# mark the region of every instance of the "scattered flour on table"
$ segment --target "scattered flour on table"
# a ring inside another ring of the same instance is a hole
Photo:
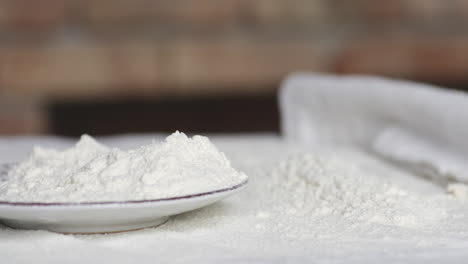
[[[306,215],[318,217],[323,216],[333,216],[349,220],[395,226],[414,227],[428,223],[446,216],[446,212],[439,207],[433,205],[432,201],[405,190],[393,184],[360,175],[358,169],[344,160],[320,158],[311,154],[293,155],[281,162],[272,170],[267,192],[270,196],[270,208],[276,208],[291,216],[301,217]],[[264,217],[264,214],[259,214],[258,217]]]
[[[8,173],[8,180],[0,183],[0,200],[22,202],[81,202],[134,200],[166,198],[206,192],[231,187],[241,183],[247,179],[246,175],[233,169],[228,159],[210,141],[207,137],[197,136],[190,138],[181,132],[176,132],[161,143],[154,143],[127,151],[106,147],[87,135],[83,135],[76,145],[69,149],[61,151],[36,147],[30,157],[12,168]]]
[[[252,150],[253,154],[247,154],[233,162],[238,165],[250,175],[248,188],[243,192],[222,203],[193,212],[177,216],[160,228],[170,237],[175,234],[203,245],[211,245],[248,254],[280,255],[325,255],[329,254],[347,256],[349,252],[361,252],[365,249],[381,253],[383,249],[399,246],[408,252],[415,249],[440,245],[449,238],[468,239],[467,208],[466,203],[449,195],[444,194],[441,188],[440,193],[424,194],[415,192],[389,182],[387,178],[376,171],[363,170],[357,160],[348,154],[345,159],[338,153],[330,155],[297,153],[286,157],[280,157],[253,165],[246,159],[256,159],[256,150]]]

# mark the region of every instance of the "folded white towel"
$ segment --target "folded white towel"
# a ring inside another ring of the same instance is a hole
[[[459,181],[468,182],[468,165],[465,154],[458,153],[452,148],[440,144],[440,142],[434,139],[426,139],[423,134],[414,134],[401,128],[388,128],[378,135],[374,142],[373,149],[378,153],[392,161],[400,164],[403,166],[425,175],[442,184]]]
[[[293,74],[283,82],[280,95],[282,131],[287,139],[311,145],[353,145],[411,165],[427,168],[444,181],[455,179],[462,181],[468,181],[468,95],[464,92],[442,89],[430,85],[365,76],[349,76],[345,77],[317,74]]]

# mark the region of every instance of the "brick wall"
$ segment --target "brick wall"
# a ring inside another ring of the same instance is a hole
[[[289,71],[314,71],[344,73],[368,73],[452,85],[468,85],[468,0],[404,0],[382,1],[360,0],[351,1],[331,0],[176,0],[79,0],[0,0],[0,102],[11,102],[0,106],[0,120],[7,125],[0,126],[0,133],[35,132],[47,131],[47,114],[42,110],[49,101],[134,96],[179,96],[233,94],[237,95],[274,93],[278,83]],[[18,120],[10,117],[17,112]]]

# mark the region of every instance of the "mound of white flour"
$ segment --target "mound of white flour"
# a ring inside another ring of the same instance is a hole
[[[271,198],[269,209],[275,207],[288,215],[298,217],[337,217],[341,219],[394,226],[414,227],[423,225],[434,221],[446,216],[446,212],[429,201],[409,191],[404,190],[398,186],[360,175],[359,170],[350,163],[340,159],[323,158],[310,154],[294,155],[282,161],[272,170],[267,193]]]
[[[8,174],[9,180],[0,184],[0,200],[22,202],[80,202],[137,200],[166,198],[206,192],[230,187],[241,183],[247,179],[246,175],[233,169],[228,159],[211,143],[207,137],[197,136],[190,138],[179,132],[175,132],[162,143],[153,143],[127,152],[116,148],[109,148],[99,143],[89,136],[83,135],[76,145],[69,149],[61,151],[36,147],[30,157],[17,165]]]

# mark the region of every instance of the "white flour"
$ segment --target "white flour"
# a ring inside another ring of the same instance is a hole
[[[272,170],[268,193],[272,196],[270,208],[276,207],[293,217],[317,217],[332,216],[347,220],[395,226],[416,227],[429,223],[446,216],[446,212],[440,208],[431,205],[430,201],[387,182],[378,181],[372,178],[360,175],[358,169],[351,164],[343,160],[322,158],[309,154],[293,155],[282,162]]]
[[[109,148],[96,142],[92,137],[84,135],[74,147],[63,151],[36,147],[32,155],[9,172],[9,180],[0,184],[0,200],[28,202],[79,202],[136,200],[165,198],[206,192],[230,187],[239,184],[247,179],[246,175],[234,170],[225,156],[206,137],[196,136],[189,138],[183,133],[176,132],[168,137],[162,144],[154,143],[126,152],[116,148]]]
[[[174,232],[180,232],[187,235],[191,241],[199,241],[208,248],[215,244],[217,248],[233,249],[236,254],[270,256],[340,256],[340,259],[358,258],[363,254],[374,254],[380,258],[398,247],[403,256],[419,251],[423,248],[439,247],[449,238],[468,239],[467,209],[466,203],[444,193],[443,189],[430,194],[423,194],[412,190],[404,185],[390,183],[392,168],[360,152],[352,153],[344,153],[338,150],[327,153],[306,154],[292,150],[293,155],[284,156],[288,149],[280,148],[276,152],[274,148],[264,149],[245,143],[243,147],[250,146],[249,150],[228,152],[233,162],[238,165],[250,175],[249,186],[245,191],[225,202],[200,210],[175,217],[160,229],[170,238]],[[413,180],[411,175],[403,175],[408,183],[424,186],[426,180],[420,179]],[[371,169],[373,163],[378,163],[378,167],[388,174]],[[235,152],[244,153],[236,157]]]

